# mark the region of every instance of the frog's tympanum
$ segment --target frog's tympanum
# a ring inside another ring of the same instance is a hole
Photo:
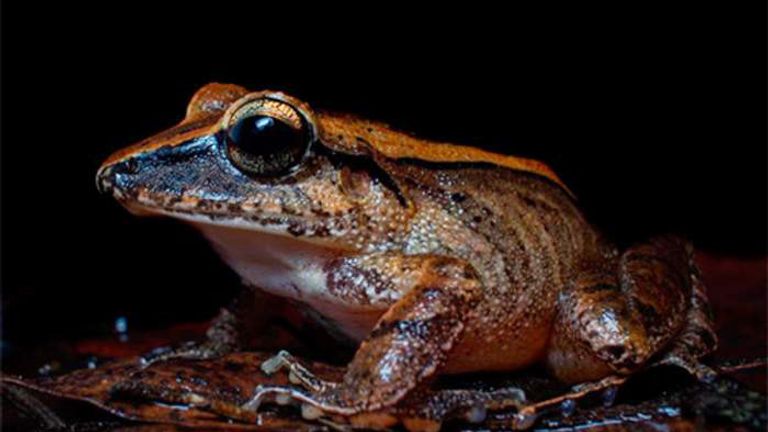
[[[226,263],[251,287],[293,303],[336,338],[355,343],[356,351],[339,382],[323,382],[284,351],[261,366],[270,373],[287,367],[295,386],[259,387],[244,409],[257,410],[262,400],[299,400],[305,417],[345,419],[360,426],[385,427],[400,420],[413,429],[438,427],[424,419],[395,419],[379,413],[409,398],[440,375],[487,371],[511,371],[535,364],[544,365],[553,376],[577,389],[604,388],[651,364],[675,364],[704,379],[712,372],[696,360],[716,347],[706,296],[688,244],[673,237],[658,237],[620,252],[585,220],[573,197],[554,172],[541,162],[412,137],[376,122],[313,110],[304,102],[277,91],[250,92],[236,85],[208,84],[195,94],[180,125],[112,154],[98,171],[98,185],[134,213],[170,216],[191,223],[207,237]],[[232,313],[226,310],[209,333],[212,340],[172,355],[208,357],[240,348]],[[520,391],[497,392],[498,398],[467,396],[466,419],[481,420],[486,408],[514,405],[529,410]],[[237,319],[269,319],[265,314]]]

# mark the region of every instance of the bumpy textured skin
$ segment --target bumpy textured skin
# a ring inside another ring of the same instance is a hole
[[[339,412],[353,412],[370,411],[393,405],[419,384],[432,375],[445,363],[451,350],[471,318],[482,295],[481,285],[473,268],[462,261],[450,258],[417,255],[409,258],[424,271],[414,285],[386,311],[368,336],[361,344],[349,365],[343,379],[338,385],[328,386],[314,397],[330,412],[336,407],[345,407]]]
[[[274,250],[297,248],[314,258],[307,265],[324,275],[321,292],[307,292],[286,273],[286,283],[269,281],[273,289],[283,293],[346,337],[362,342],[341,383],[326,383],[308,394],[287,392],[327,412],[348,415],[364,413],[397,403],[435,374],[516,369],[541,361],[563,382],[574,383],[631,373],[656,358],[697,371],[696,360],[713,349],[716,343],[707,312],[707,302],[688,244],[670,237],[658,238],[620,253],[584,219],[569,191],[543,163],[416,139],[378,124],[343,116],[315,113],[304,103],[275,91],[250,94],[238,86],[211,84],[197,92],[182,124],[110,157],[100,169],[99,183],[127,207],[145,213],[206,219],[198,224],[237,272],[248,275],[226,244],[246,239],[246,232],[220,226],[229,220],[246,221],[250,231],[282,230],[282,235],[258,237],[253,246],[270,241]],[[222,134],[234,112],[254,98],[271,97],[295,107],[305,118],[315,142],[298,170],[288,177],[257,180],[233,169],[222,150]],[[341,317],[354,315],[354,326],[345,328]]]

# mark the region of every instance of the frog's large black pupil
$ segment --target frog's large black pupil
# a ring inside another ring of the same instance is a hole
[[[305,133],[275,118],[261,115],[254,115],[240,120],[227,131],[228,144],[228,153],[233,162],[242,170],[255,175],[277,175],[286,172],[300,162],[308,144]]]

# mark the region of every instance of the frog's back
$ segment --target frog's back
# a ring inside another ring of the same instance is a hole
[[[449,370],[510,369],[526,365],[540,359],[545,350],[555,312],[558,292],[567,287],[568,279],[582,263],[602,262],[612,249],[586,221],[569,193],[556,183],[544,177],[486,163],[455,164],[400,161],[397,168],[418,209],[413,221],[407,253],[428,252],[455,256],[470,262],[479,273],[484,285],[485,299],[478,313],[482,318],[466,333],[474,336],[456,348],[459,352]],[[478,361],[487,363],[478,369]]]
[[[508,275],[516,276],[515,281],[532,276],[529,270],[545,267],[559,275],[584,255],[604,247],[597,234],[584,219],[575,204],[572,193],[552,169],[540,161],[490,152],[476,148],[427,140],[393,129],[385,124],[348,115],[319,112],[318,117],[319,135],[324,145],[340,153],[373,156],[391,174],[402,179],[415,194],[423,219],[417,218],[409,252],[424,252],[435,246],[422,244],[419,229],[435,217],[436,205],[450,219],[461,222],[456,230],[441,229],[440,234],[452,233],[458,237],[468,228],[485,239],[486,246],[503,257]],[[447,245],[438,245],[469,260],[481,271],[485,270],[482,256],[467,256],[459,243],[455,249]]]

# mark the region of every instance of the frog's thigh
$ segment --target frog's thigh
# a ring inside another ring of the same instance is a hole
[[[576,383],[597,380],[613,373],[613,366],[601,355],[611,349],[616,354],[628,352],[627,346],[634,343],[642,353],[646,348],[642,327],[632,320],[627,310],[627,304],[615,281],[607,276],[599,283],[591,277],[582,277],[576,280],[572,287],[559,298],[557,317],[553,327],[546,361],[551,372],[560,380],[566,383]],[[632,338],[621,336],[633,332]]]
[[[480,297],[481,285],[473,268],[463,261],[445,257],[424,255],[407,257],[406,261],[398,262],[411,269],[405,278],[400,278],[401,289],[403,296],[387,310],[367,337],[361,344],[349,365],[342,382],[317,395],[318,406],[328,411],[351,412],[369,411],[392,405],[401,399],[412,389],[434,373],[444,364],[446,357],[463,330]]]
[[[648,359],[671,342],[675,353],[684,353],[691,366],[689,370],[696,369],[692,362],[713,349],[715,341],[708,315],[704,312],[707,303],[703,287],[698,281],[698,270],[692,260],[692,250],[686,243],[671,237],[660,237],[631,248],[623,254],[615,273],[606,270],[582,272],[561,298],[558,305],[559,310],[548,355],[548,364],[556,376],[567,383],[595,380],[613,373],[626,374],[642,366]]]
[[[700,358],[716,349],[717,339],[705,287],[702,282],[700,272],[694,260],[693,249],[687,242],[672,236],[661,236],[629,249],[622,257],[620,265],[622,288],[645,327],[650,347],[653,353],[663,349],[657,363],[672,364],[683,368],[700,379],[707,380],[715,374],[712,370],[699,362]]]

